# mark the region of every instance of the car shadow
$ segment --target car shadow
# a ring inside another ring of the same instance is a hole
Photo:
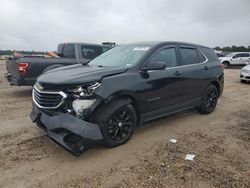
[[[158,127],[163,126],[169,126],[171,125],[167,122],[176,121],[180,118],[186,117],[191,115],[199,113],[200,112],[196,109],[190,109],[188,110],[187,110],[175,113],[168,115],[149,121],[138,126],[137,127],[132,138],[138,136],[138,135],[146,132],[150,132]],[[101,144],[99,144],[97,145],[83,153],[79,156],[76,156],[77,158],[86,160],[100,155],[108,154],[109,149],[114,150],[119,150],[120,147],[126,147],[122,145],[117,147],[118,148],[108,148]],[[132,144],[130,143],[126,143],[125,145],[128,144]]]
[[[245,66],[247,65],[231,65],[228,67],[224,69],[241,69]]]

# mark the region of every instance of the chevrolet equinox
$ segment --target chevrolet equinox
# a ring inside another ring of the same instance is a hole
[[[90,62],[87,66],[81,64],[59,68],[47,72],[40,76],[33,88],[33,109],[30,115],[32,121],[37,123],[38,126],[46,131],[50,138],[74,154],[79,155],[89,148],[102,143],[109,147],[114,147],[126,143],[131,137],[137,125],[141,124],[150,120],[173,113],[193,108],[198,108],[202,114],[208,114],[214,111],[218,99],[221,95],[223,91],[224,76],[223,67],[215,53],[212,49],[204,46],[194,44],[178,42],[144,42],[118,46],[104,53]]]

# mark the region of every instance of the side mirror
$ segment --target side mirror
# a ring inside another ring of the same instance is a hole
[[[143,71],[152,70],[164,70],[166,67],[166,63],[162,62],[151,62],[151,61],[144,66],[142,68]]]

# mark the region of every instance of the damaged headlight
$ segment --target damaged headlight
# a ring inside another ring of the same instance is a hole
[[[74,113],[75,111],[77,117],[81,117],[83,116],[83,112],[84,110],[89,108],[95,101],[95,99],[90,100],[86,100],[76,99],[72,102],[72,106],[74,110]]]
[[[101,86],[101,83],[99,82],[93,82],[95,83],[87,84],[82,86],[78,86],[74,88],[69,90],[69,91],[72,95],[72,109],[75,113],[77,117],[83,118],[84,117],[84,113],[86,109],[90,108],[90,107],[96,100],[94,95],[94,91],[99,87]]]
[[[76,98],[88,98],[92,96],[94,91],[99,87],[101,86],[101,83],[99,82],[96,82],[82,86],[78,86],[75,88],[70,90],[70,91],[74,96]]]

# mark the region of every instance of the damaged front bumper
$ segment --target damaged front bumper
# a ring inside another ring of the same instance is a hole
[[[67,113],[53,116],[50,116],[41,111],[33,105],[33,109],[29,116],[33,122],[37,122],[37,125],[41,128],[45,130],[50,138],[66,149],[71,152],[75,155],[80,155],[89,148],[96,144],[100,142],[103,138],[101,131],[98,125],[87,122]]]

